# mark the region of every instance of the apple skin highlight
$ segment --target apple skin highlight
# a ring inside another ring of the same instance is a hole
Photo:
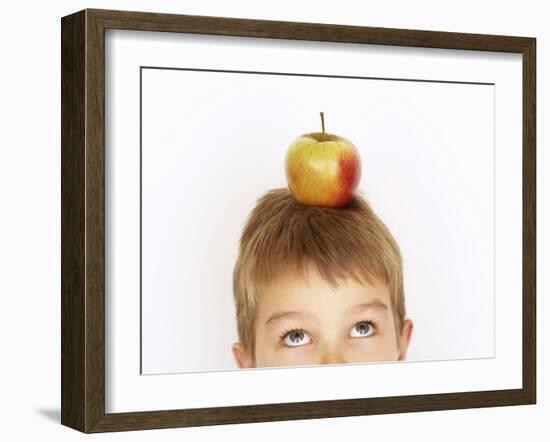
[[[358,186],[361,176],[361,160],[358,150],[349,140],[339,136],[323,132],[317,133],[305,134],[297,138],[288,148],[285,160],[286,175],[289,188],[297,201],[302,204],[312,206],[343,208],[352,200],[354,191]]]

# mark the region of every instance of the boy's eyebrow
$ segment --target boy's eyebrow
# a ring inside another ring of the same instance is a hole
[[[280,312],[277,312],[271,315],[267,320],[265,324],[268,325],[273,322],[286,318],[307,317],[312,316],[306,313],[297,311],[284,311]],[[378,309],[387,310],[388,308],[386,303],[379,299],[375,299],[372,301],[360,304],[354,306],[350,309],[352,313],[354,313],[368,309]]]
[[[372,301],[356,305],[350,309],[354,313],[364,310],[369,309],[381,309],[388,310],[388,307],[386,303],[379,299],[375,299]]]
[[[277,312],[271,315],[268,319],[265,324],[268,325],[273,322],[286,318],[299,317],[308,317],[312,315],[309,315],[309,314],[297,311],[284,311],[280,312]]]

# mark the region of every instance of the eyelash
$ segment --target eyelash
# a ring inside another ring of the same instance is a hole
[[[279,340],[282,341],[290,334],[296,332],[301,331],[305,333],[307,332],[304,329],[300,328],[290,328],[292,329],[288,329],[279,335]],[[372,320],[362,320],[357,322],[352,326],[356,326],[357,324],[364,323],[362,322],[368,323],[372,326],[374,330],[373,335],[377,332],[378,328],[376,323]]]

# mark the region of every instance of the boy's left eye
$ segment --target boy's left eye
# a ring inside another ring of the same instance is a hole
[[[368,321],[363,321],[356,323],[352,328],[350,335],[352,337],[366,337],[371,336],[374,332],[374,325],[372,322]]]

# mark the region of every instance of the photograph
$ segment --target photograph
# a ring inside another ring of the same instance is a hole
[[[488,358],[494,356],[494,84],[411,79],[357,77],[314,74],[215,71],[187,68],[141,67],[141,353],[143,374],[303,365]]]

